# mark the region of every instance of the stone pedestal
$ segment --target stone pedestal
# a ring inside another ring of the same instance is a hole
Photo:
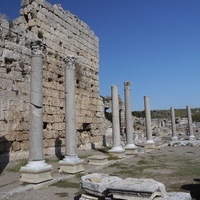
[[[75,94],[75,79],[74,75],[75,65],[75,57],[71,56],[67,56],[65,60],[66,65],[65,70],[65,158],[61,161],[59,162],[60,168],[59,172],[72,173],[77,173],[83,171],[84,171],[83,164],[83,160],[78,157],[77,152],[77,145],[76,124],[76,115]]]
[[[121,147],[114,147],[116,148],[111,148],[113,149],[109,150],[109,154],[113,154],[111,155],[118,157],[120,159],[124,158],[125,157],[126,157],[125,153],[125,149],[124,149]]]
[[[119,106],[118,91],[118,87],[117,85],[113,85],[111,89],[112,93],[112,126],[113,134],[112,132],[113,138],[113,146],[111,150],[109,150],[109,153],[114,155],[118,157],[119,158],[125,157],[125,151],[122,147],[121,145],[120,132],[119,114]]]
[[[20,181],[24,182],[33,183],[38,183],[46,181],[52,179],[51,172],[52,166],[46,164],[44,160],[43,143],[43,89],[42,85],[43,71],[43,51],[45,47],[41,41],[31,42],[31,66],[30,97],[30,120],[29,118],[30,123],[29,138],[30,142],[29,151],[29,162],[25,167],[21,167],[20,171],[22,174]]]
[[[147,135],[147,140],[145,144],[145,147],[148,148],[154,148],[155,144],[155,143],[152,138],[151,120],[150,107],[149,102],[149,98],[148,96],[144,96],[144,100],[145,114],[146,131]]]
[[[128,155],[133,155],[138,153],[137,148],[135,145],[127,145],[123,148],[125,149],[125,154]]]
[[[185,107],[187,108],[188,122],[189,136],[189,140],[195,140],[195,137],[193,133],[192,119],[191,115],[191,111],[190,106]]]
[[[22,173],[20,181],[30,183],[40,183],[46,181],[53,179],[52,178],[51,174],[52,166],[45,163],[45,161],[30,161],[25,167],[21,167],[20,172]]]
[[[96,165],[104,165],[108,163],[108,156],[100,155],[96,155],[88,157],[89,161],[88,165],[89,164]]]
[[[133,123],[132,112],[131,105],[130,90],[131,82],[124,82],[124,86],[125,104],[125,110],[126,128],[126,146],[124,147],[125,151],[125,155],[126,154],[128,155],[137,153],[137,147],[133,142],[133,131],[134,133],[133,127]]]
[[[175,119],[174,108],[172,107],[170,108],[171,118],[172,132],[172,141],[178,141],[178,138],[176,134],[176,128]]]
[[[147,149],[151,149],[155,148],[155,143],[152,139],[152,141],[147,141],[144,145],[145,148]]]
[[[63,172],[71,174],[73,174],[84,171],[83,164],[83,160],[79,158],[77,157],[79,156],[65,156],[65,158],[61,161],[59,161],[60,170],[58,171],[62,173]]]

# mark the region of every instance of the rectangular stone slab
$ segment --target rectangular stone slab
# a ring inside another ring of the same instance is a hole
[[[139,199],[147,200],[151,200],[158,196],[158,197],[163,196],[166,194],[165,187],[162,183],[155,181],[152,179],[140,179],[128,178],[124,180],[123,180],[120,182],[114,183],[109,186],[108,187],[109,192],[112,193],[114,198],[124,199],[135,200],[141,200]]]
[[[80,200],[98,200],[98,197],[95,197],[90,195],[82,194]]]
[[[104,165],[108,163],[108,156],[100,155],[96,155],[88,157],[89,161],[88,165],[89,164],[98,165]]]
[[[43,182],[48,181],[53,179],[52,175],[51,174],[51,169],[49,170],[38,170],[37,172],[33,171],[26,171],[21,170],[21,177],[20,181],[22,182],[33,183],[37,184]]]

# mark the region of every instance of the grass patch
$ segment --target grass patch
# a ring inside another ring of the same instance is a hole
[[[181,163],[183,164],[179,166],[179,169],[178,167],[174,175],[176,176],[191,177],[189,176],[195,177],[199,177],[200,175],[200,171],[199,164],[197,164],[194,162],[195,163],[189,162],[187,163],[188,162],[183,163]]]
[[[109,165],[108,168],[118,167],[119,165],[119,163],[116,163]]]
[[[80,155],[79,158],[81,159],[85,159],[93,155],[90,155],[92,154],[88,155]]]
[[[55,195],[58,195],[60,197],[68,197],[68,193],[64,192],[60,193],[55,193]]]
[[[18,161],[20,162],[15,165],[6,169],[6,171],[11,172],[20,172],[18,171],[22,168],[21,167],[25,166],[28,162],[28,160],[26,159],[22,159]]]
[[[195,152],[189,151],[184,153],[187,154],[191,154],[195,155]]]
[[[58,187],[61,188],[80,188],[80,183],[70,182],[66,180],[61,180],[51,185],[52,186]]]
[[[117,169],[130,169],[130,166],[122,163],[115,163],[107,167],[112,167],[113,169],[113,167]],[[132,166],[131,165],[131,167],[132,167]]]
[[[49,163],[58,162],[59,161],[58,157],[57,159],[49,158],[45,158],[45,162],[49,164]]]
[[[110,154],[108,154],[108,160],[118,160],[119,159],[116,155]]]
[[[161,157],[160,156],[156,156],[152,155],[150,156],[152,160],[157,161],[161,160]]]
[[[76,175],[75,173],[75,177],[80,180],[83,175],[84,177],[84,173],[77,173]]]
[[[143,159],[141,160],[139,160],[137,164],[140,165],[145,165],[149,163],[149,162]]]
[[[101,148],[95,149],[96,150],[103,153],[108,154],[110,149],[112,148],[110,147],[105,147]]]

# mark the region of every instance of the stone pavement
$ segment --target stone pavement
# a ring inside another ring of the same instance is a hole
[[[9,168],[13,167],[13,165],[16,165],[16,162],[13,162],[8,165],[4,170],[0,176],[0,199],[15,199],[17,200],[16,195],[18,195],[20,200],[21,199],[35,199],[35,195],[38,193],[36,192],[42,190],[43,195],[42,198],[44,200],[49,195],[45,194],[50,192],[48,190],[44,190],[44,188],[48,188],[48,186],[61,180],[67,180],[77,175],[67,174],[63,174],[58,172],[59,166],[58,161],[54,158],[49,158],[47,162],[51,164],[52,164],[53,168],[52,172],[53,178],[53,180],[38,184],[26,184],[19,182],[19,181],[21,174],[19,171],[15,172],[9,172]],[[84,151],[79,151],[78,154],[80,157],[84,159],[84,167],[85,171],[83,172],[84,174],[93,173],[112,164],[119,162],[123,162],[124,159],[129,159],[134,158],[134,155],[129,155],[122,159],[116,160],[109,160],[108,164],[101,166],[94,165],[88,164],[88,160],[87,157],[94,155],[106,155],[102,152],[97,150],[86,150]],[[138,154],[143,154],[147,152],[152,151],[152,149],[146,149],[142,147],[138,147]],[[166,142],[160,141],[159,143],[158,141],[156,147],[159,148],[162,146],[166,146],[167,144]],[[23,194],[28,192],[26,191],[30,191],[28,193],[29,197],[23,197]],[[54,199],[52,196],[47,198],[48,199]],[[56,188],[52,188],[51,190],[55,190],[56,193]],[[32,195],[34,197],[31,197],[31,193]],[[72,199],[72,197],[67,198]],[[58,191],[60,189],[58,188],[57,188]],[[77,199],[78,198],[73,198],[73,199]],[[37,197],[40,198],[41,200],[41,197]]]

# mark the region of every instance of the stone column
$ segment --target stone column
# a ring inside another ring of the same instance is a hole
[[[191,115],[191,111],[190,106],[186,106],[187,110],[188,122],[189,136],[189,140],[195,140],[195,137],[193,133],[192,119]]]
[[[135,154],[137,152],[137,148],[133,142],[133,130],[134,132],[133,125],[133,121],[131,105],[131,101],[130,92],[131,82],[124,82],[124,88],[125,106],[125,113],[126,131],[126,146],[124,147],[126,151],[125,153],[128,154]]]
[[[71,56],[67,56],[65,60],[65,112],[65,157],[63,160],[59,162],[60,168],[60,172],[72,173],[76,173],[84,170],[83,165],[83,160],[78,157],[77,152],[77,143],[76,122],[76,115],[75,94],[75,57]]]
[[[160,136],[161,132],[161,120],[162,119],[158,118],[158,124],[157,135]]]
[[[39,41],[31,42],[31,67],[30,90],[30,117],[29,121],[30,126],[29,135],[29,160],[27,165],[21,168],[22,176],[20,180],[21,182],[38,183],[53,179],[52,178],[51,173],[52,166],[45,163],[43,149],[43,88],[42,84],[43,72],[43,51],[45,46],[42,42],[38,40]]]
[[[110,153],[117,156],[118,158],[122,158],[125,157],[125,151],[122,147],[121,145],[120,132],[119,114],[119,106],[118,91],[118,87],[117,85],[113,85],[111,89],[112,95],[111,94],[112,98],[112,130],[113,142],[113,146],[111,150],[109,150],[109,154]]]
[[[144,96],[144,100],[145,114],[146,131],[147,136],[147,140],[145,144],[145,147],[148,148],[153,148],[155,147],[155,143],[152,138],[151,120],[150,107],[149,102],[149,98],[148,96]]]
[[[174,109],[172,106],[170,109],[171,118],[172,132],[172,139],[173,141],[177,141],[178,139],[177,135],[176,134],[176,129],[175,118]]]

